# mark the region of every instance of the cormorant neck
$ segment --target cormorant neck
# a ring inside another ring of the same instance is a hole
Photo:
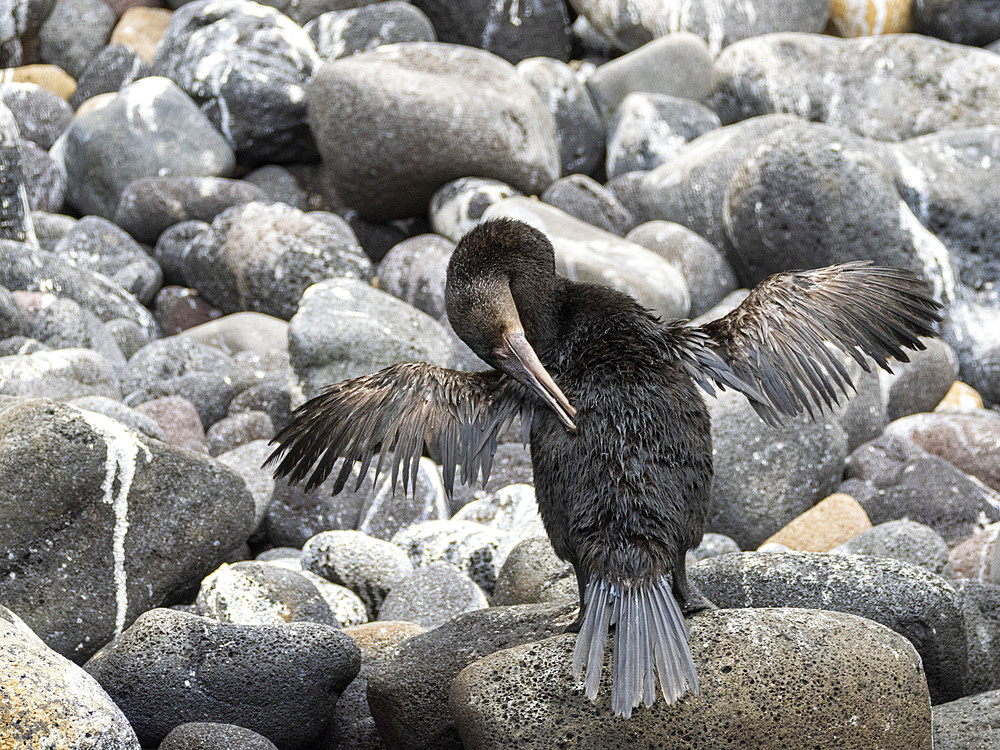
[[[527,338],[535,348],[543,363],[550,361],[552,353],[559,347],[559,315],[567,294],[567,280],[556,274],[532,274],[528,279],[515,272],[509,276],[510,291]]]

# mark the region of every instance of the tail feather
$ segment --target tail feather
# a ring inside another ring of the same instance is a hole
[[[676,702],[685,692],[697,693],[699,688],[697,673],[688,646],[688,629],[667,578],[627,585],[602,581],[595,576],[590,580],[585,597],[585,610],[574,653],[573,666],[574,678],[579,681],[586,671],[585,693],[592,701],[597,698],[609,628],[615,624],[613,668],[612,707],[616,714],[629,718],[633,708],[642,703],[650,707],[655,701],[657,684],[667,703]]]

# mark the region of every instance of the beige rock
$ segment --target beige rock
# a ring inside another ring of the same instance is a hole
[[[997,539],[1000,534],[1000,523],[995,523],[974,534],[951,550],[949,558],[955,577],[971,579],[978,582],[991,583],[991,563]]]
[[[831,495],[790,522],[783,528],[766,540],[764,544],[775,543],[783,545],[792,550],[814,552],[826,552],[847,541],[862,532],[873,527],[862,506],[852,497],[845,494],[837,493]]]
[[[909,32],[912,27],[912,10],[913,0],[832,0],[827,32],[840,37],[855,37]]]
[[[162,8],[132,7],[126,10],[112,32],[109,43],[125,45],[133,49],[139,57],[147,63],[152,64],[158,43],[162,37],[173,12]]]
[[[76,90],[77,83],[71,76],[56,65],[44,64],[34,64],[3,70],[0,74],[0,82],[14,82],[35,84],[52,92],[64,99],[68,100]]]
[[[89,112],[97,110],[114,101],[117,96],[117,92],[109,92],[107,93],[99,94],[85,100],[76,110],[76,116],[79,117]]]
[[[935,411],[951,410],[958,409],[964,410],[969,409],[980,409],[984,407],[981,395],[974,389],[970,386],[960,381],[955,381],[943,399],[936,407]]]

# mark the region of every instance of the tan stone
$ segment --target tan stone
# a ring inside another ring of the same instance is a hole
[[[827,27],[827,33],[846,38],[909,32],[912,27],[912,8],[913,0],[832,0],[830,18]]]
[[[109,92],[94,96],[84,101],[76,110],[76,116],[79,117],[83,115],[107,105],[118,96],[118,92]]]
[[[955,576],[985,583],[991,583],[991,564],[998,536],[1000,536],[1000,523],[994,523],[979,531],[952,549],[949,555],[949,561]]]
[[[872,528],[872,524],[860,504],[852,497],[845,494],[837,493],[828,497],[790,522],[783,528],[766,540],[764,544],[773,543],[781,544],[793,550],[812,552],[826,552],[847,541],[863,531]]]
[[[139,57],[147,63],[152,64],[158,43],[162,37],[173,12],[163,8],[133,7],[126,10],[112,32],[109,43],[125,45],[133,49]]]
[[[57,66],[48,64],[33,64],[15,68],[3,70],[0,76],[0,82],[14,82],[35,84],[52,92],[68,101],[76,89],[77,83],[70,75]]]
[[[960,381],[955,381],[941,402],[935,407],[935,411],[954,409],[979,409],[984,408],[982,398],[978,392],[970,386]]]
[[[365,661],[382,661],[400,643],[408,638],[426,631],[424,627],[410,621],[377,621],[342,629],[344,633],[354,639],[362,652]]]

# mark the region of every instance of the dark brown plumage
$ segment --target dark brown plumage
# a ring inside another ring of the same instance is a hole
[[[446,487],[450,493],[457,464],[466,482],[488,475],[499,431],[518,414],[530,439],[538,506],[556,553],[575,567],[580,588],[579,632],[573,667],[578,679],[586,672],[586,694],[596,699],[608,630],[615,627],[613,711],[627,717],[638,703],[653,704],[657,686],[670,703],[698,685],[683,615],[711,606],[687,580],[684,554],[701,541],[712,476],[710,421],[696,383],[711,394],[713,385],[741,390],[767,423],[804,411],[812,414],[837,402],[853,385],[829,344],[844,349],[868,370],[867,355],[888,370],[888,358],[907,359],[903,348],[922,349],[919,337],[932,335],[938,307],[922,282],[909,272],[859,263],[778,274],[765,280],[730,315],[696,328],[682,321],[663,323],[627,296],[604,287],[572,282],[556,274],[552,247],[543,234],[521,222],[501,220],[482,223],[459,242],[449,266],[446,299],[449,319],[460,337],[495,370],[471,375],[425,364],[401,364],[335,386],[300,407],[291,423],[276,436],[276,473],[314,486],[328,476],[338,456],[347,457],[334,490],[340,491],[355,460],[368,465],[379,452],[379,468],[401,473],[404,483],[416,481],[415,466],[426,445],[440,454]]]

